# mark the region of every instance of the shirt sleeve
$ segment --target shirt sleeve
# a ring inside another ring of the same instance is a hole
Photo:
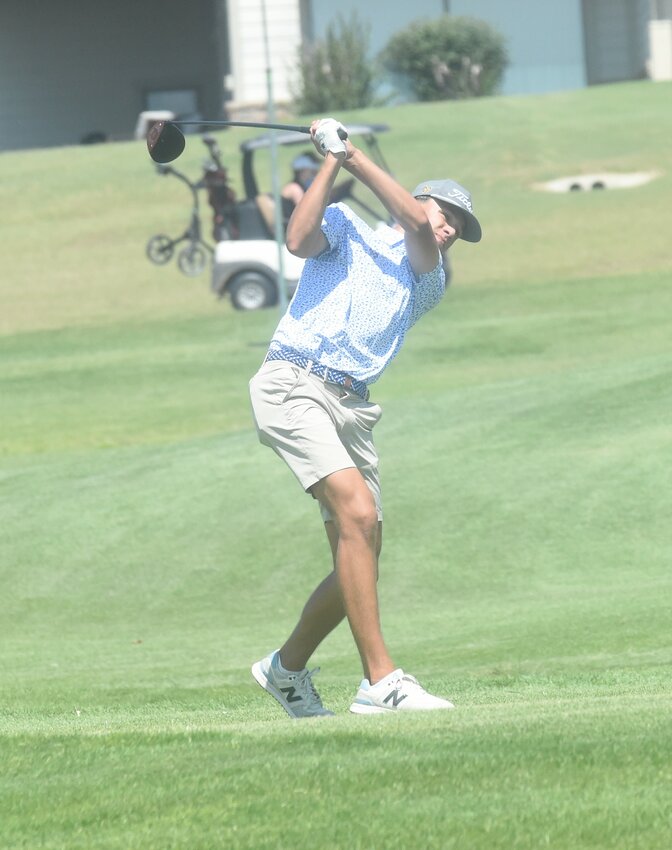
[[[339,204],[326,206],[321,228],[328,242],[331,250],[335,250],[342,241],[347,225],[347,219]]]
[[[417,276],[416,280],[410,325],[415,324],[419,318],[439,303],[445,293],[446,285],[446,276],[443,264],[440,259],[438,265],[431,271]]]

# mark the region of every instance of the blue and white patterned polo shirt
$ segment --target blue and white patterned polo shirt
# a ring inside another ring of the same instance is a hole
[[[330,247],[317,257],[307,259],[295,294],[271,341],[270,350],[285,346],[326,367],[339,370],[369,384],[377,380],[400,349],[407,331],[423,314],[438,304],[446,290],[446,276],[437,247],[437,265],[431,272],[416,276],[407,258],[403,233],[387,227],[374,231],[345,204],[334,204],[325,210],[322,228]]]

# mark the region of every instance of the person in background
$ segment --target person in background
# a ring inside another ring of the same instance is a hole
[[[320,167],[320,162],[315,154],[309,151],[296,156],[292,162],[292,178],[283,188],[281,192],[282,213],[285,227],[295,208],[312,182]]]

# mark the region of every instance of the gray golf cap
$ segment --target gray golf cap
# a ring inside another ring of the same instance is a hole
[[[467,189],[451,179],[429,180],[420,183],[412,192],[415,198],[430,197],[441,203],[458,210],[463,214],[465,222],[463,231],[460,238],[473,243],[480,241],[482,236],[481,226],[473,212],[471,196]]]

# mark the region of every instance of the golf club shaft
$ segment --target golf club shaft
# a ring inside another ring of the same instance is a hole
[[[310,134],[310,126],[292,125],[263,122],[221,121],[180,121],[160,120],[151,126],[147,136],[147,145],[151,158],[156,162],[163,164],[170,162],[180,156],[185,147],[185,138],[179,125],[222,127],[232,126],[282,130]],[[339,137],[343,140],[347,139],[347,131],[339,126],[338,133]]]
[[[309,134],[311,130],[309,126],[270,123],[264,122],[253,122],[216,120],[190,121],[170,120],[170,123],[178,125],[228,126],[243,127],[248,127],[266,129],[270,129],[299,132]]]

